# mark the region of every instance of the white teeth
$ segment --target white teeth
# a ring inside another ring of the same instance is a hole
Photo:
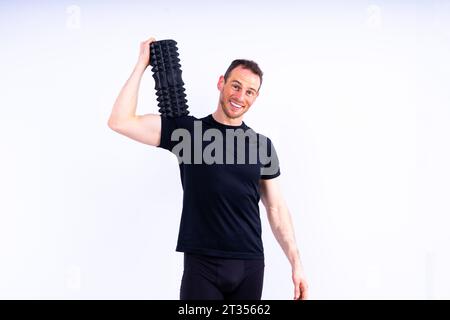
[[[243,107],[232,102],[230,103],[237,108],[240,108]]]

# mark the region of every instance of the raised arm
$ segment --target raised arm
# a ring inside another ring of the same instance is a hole
[[[150,51],[149,47],[151,42],[155,41],[155,38],[150,38],[140,44],[140,52],[138,61],[131,75],[122,88],[115,102],[110,116],[108,121],[108,125],[111,129],[132,139],[149,145],[156,146],[160,145],[161,131],[161,116],[157,114],[136,115],[136,109],[140,84],[143,74],[150,62]]]
[[[287,257],[292,267],[292,278],[294,285],[294,299],[307,299],[308,293],[308,287],[296,242],[294,230],[290,214],[286,204],[282,196],[281,189],[278,182],[278,178],[272,179],[260,179],[260,189],[261,199],[267,211],[268,218],[273,234]]]

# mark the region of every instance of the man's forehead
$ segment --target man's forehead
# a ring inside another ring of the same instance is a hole
[[[260,80],[259,76],[252,72],[251,70],[242,68],[243,67],[238,67],[234,69],[233,69],[229,77],[231,82],[237,82],[242,85],[249,87],[255,90],[256,91],[259,86],[260,82]]]

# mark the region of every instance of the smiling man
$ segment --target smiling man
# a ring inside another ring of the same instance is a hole
[[[252,61],[244,60],[241,59],[233,61],[226,72],[224,76],[220,76],[218,84],[218,88],[220,92],[219,105],[213,116],[220,122],[231,125],[240,125],[245,114],[258,96],[260,87],[262,83],[262,76],[263,74],[257,64]]]
[[[233,61],[223,76],[219,77],[217,87],[220,93],[217,109],[213,113],[201,118],[188,115],[176,118],[162,117],[156,114],[135,115],[140,79],[149,64],[149,44],[156,39],[151,38],[142,43],[138,62],[132,74],[122,89],[114,105],[108,124],[110,128],[137,141],[168,150],[178,156],[181,181],[183,189],[183,206],[176,250],[184,253],[184,270],[180,290],[180,299],[259,300],[262,294],[265,262],[261,233],[261,224],[258,204],[261,200],[266,209],[269,222],[276,239],[286,255],[292,267],[292,278],[294,285],[294,299],[307,299],[308,289],[295,239],[291,216],[281,193],[278,181],[280,174],[278,159],[272,142],[246,125],[243,119],[259,95],[263,73],[254,61],[241,59]],[[220,154],[233,161],[220,161]],[[180,156],[180,139],[184,145]],[[205,154],[212,155],[211,159],[205,159]]]

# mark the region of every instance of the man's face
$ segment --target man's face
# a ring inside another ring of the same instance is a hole
[[[255,74],[250,70],[238,66],[231,72],[226,82],[223,76],[220,77],[218,84],[218,88],[220,92],[220,104],[222,110],[228,118],[234,119],[242,117],[248,110],[259,94],[260,80],[259,76]]]

